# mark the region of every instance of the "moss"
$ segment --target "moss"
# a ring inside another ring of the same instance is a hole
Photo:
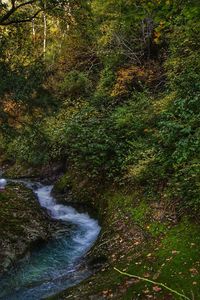
[[[161,234],[165,234],[167,231],[167,224],[166,224],[159,222],[151,222],[147,228],[146,228],[150,234],[154,237],[160,236]]]
[[[111,212],[117,208],[121,214],[122,215],[127,214],[134,222],[139,224],[143,224],[146,219],[146,217],[149,212],[149,207],[148,203],[143,200],[143,197],[139,191],[135,191],[130,194],[126,194],[121,191],[122,192],[115,193],[109,196],[108,194],[107,198],[108,197],[109,208],[108,208]]]
[[[134,221],[135,222],[140,223],[138,224],[142,225],[146,222],[147,218],[147,214],[150,212],[150,208],[148,204],[147,204],[144,200],[140,202],[138,206],[137,206],[131,210],[132,218]]]
[[[171,286],[180,290],[184,290],[187,295],[192,298],[191,291],[196,296],[196,300],[200,293],[200,288],[199,284],[200,280],[200,257],[199,253],[200,245],[200,230],[199,226],[195,224],[188,220],[184,220],[169,232],[162,241],[161,245],[156,253],[157,265],[159,261],[159,265],[163,266],[161,273],[159,277],[163,282],[168,282]]]
[[[149,278],[155,281],[163,283],[181,293],[184,293],[192,299],[191,290],[194,295],[193,298],[198,299],[200,292],[199,284],[200,280],[199,274],[200,270],[199,256],[200,240],[200,226],[194,223],[190,220],[184,219],[175,225],[166,220],[153,220],[154,210],[158,211],[160,202],[156,202],[154,197],[151,202],[149,196],[146,200],[141,190],[136,190],[129,193],[123,191],[106,193],[104,197],[107,201],[107,207],[104,213],[103,227],[101,236],[90,256],[103,255],[107,256],[107,262],[98,273],[77,286],[55,296],[50,299],[112,299],[120,300],[145,299],[181,299],[162,288],[162,291],[154,291],[154,286],[143,281],[138,281],[122,275],[115,271],[114,266],[131,274]]]
[[[182,222],[168,231],[162,240],[153,245],[146,245],[143,250],[139,259],[139,261],[143,263],[138,265],[138,259],[132,261],[129,267],[128,272],[132,274],[145,277],[146,276],[150,277],[152,280],[163,283],[175,290],[181,293],[185,293],[190,298],[198,299],[200,292],[199,282],[200,282],[199,268],[200,266],[199,259],[200,235],[199,237],[200,229],[199,225],[183,220]],[[159,293],[152,290],[153,286],[142,282],[134,285],[134,292],[136,291],[141,294],[142,291],[149,290],[149,294],[153,294],[158,299],[162,299],[167,293],[163,288]],[[130,296],[132,289],[131,287],[124,296],[123,299],[131,299]],[[171,298],[169,293],[169,299],[181,299],[174,294]]]

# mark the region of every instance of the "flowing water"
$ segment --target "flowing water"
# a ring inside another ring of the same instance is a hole
[[[33,250],[30,256],[17,264],[18,265],[0,279],[0,300],[38,300],[54,294],[78,283],[89,276],[92,272],[87,268],[80,268],[80,263],[81,259],[94,243],[100,231],[100,227],[97,221],[93,219],[86,213],[78,213],[73,207],[57,204],[51,193],[53,186],[46,186],[39,183],[22,182],[33,190],[42,207],[46,208],[52,218],[63,222],[63,230],[60,230],[48,243],[37,249]]]

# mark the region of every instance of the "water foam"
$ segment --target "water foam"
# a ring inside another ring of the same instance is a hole
[[[83,255],[92,245],[98,235],[100,231],[100,227],[97,221],[93,219],[86,213],[79,213],[77,210],[70,206],[66,206],[61,204],[56,204],[55,198],[51,196],[51,192],[53,188],[53,185],[47,186],[40,186],[34,190],[42,207],[47,208],[52,218],[58,220],[67,221],[78,226],[76,233],[72,238],[76,245],[76,258],[78,254]]]

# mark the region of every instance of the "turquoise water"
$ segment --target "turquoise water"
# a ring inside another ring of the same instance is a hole
[[[24,182],[25,185],[33,189],[42,207],[46,208],[52,218],[63,222],[63,229],[58,231],[52,239],[48,243],[33,250],[30,256],[17,263],[15,267],[0,280],[0,300],[38,300],[54,294],[78,283],[89,276],[92,272],[87,268],[86,264],[82,264],[84,255],[91,247],[95,241],[100,231],[100,228],[97,221],[93,219],[86,213],[78,213],[73,207],[56,204],[55,200],[51,195],[52,186],[45,186],[39,183]]]

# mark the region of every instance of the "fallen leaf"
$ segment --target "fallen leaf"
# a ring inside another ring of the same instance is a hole
[[[158,286],[154,286],[153,289],[155,292],[160,292],[162,289]]]
[[[172,249],[172,254],[179,254],[180,252],[181,251],[173,250]]]
[[[193,274],[191,275],[197,275],[199,273],[197,269],[196,268],[192,268],[188,270]]]
[[[150,274],[149,273],[145,273],[144,272],[143,277],[148,278],[150,277]]]
[[[135,245],[139,245],[141,243],[137,241],[133,244]]]

